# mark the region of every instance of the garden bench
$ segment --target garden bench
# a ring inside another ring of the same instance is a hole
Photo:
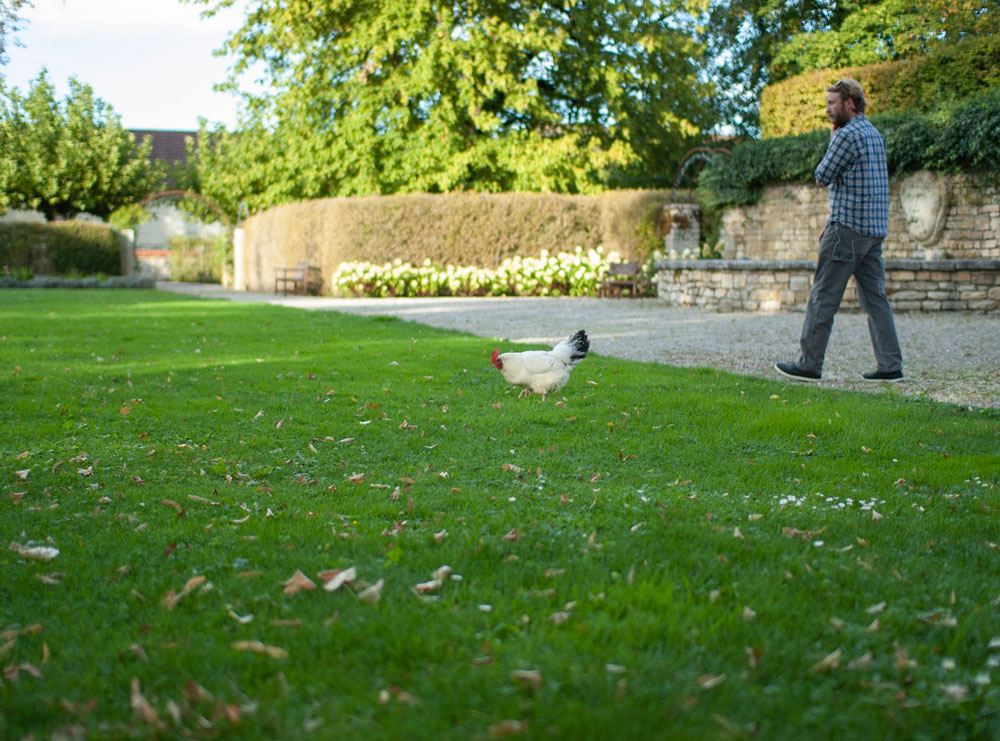
[[[643,279],[640,267],[637,262],[628,262],[626,263],[614,263],[609,265],[601,285],[598,289],[598,296],[621,298],[623,290],[628,290],[631,297],[635,298],[644,295],[646,288],[651,284]]]
[[[284,296],[290,292],[294,294],[303,294],[318,293],[322,282],[319,267],[311,266],[305,261],[300,261],[293,267],[277,268],[275,278],[275,294],[279,293],[279,289]]]

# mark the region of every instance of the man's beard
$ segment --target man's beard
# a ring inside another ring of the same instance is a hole
[[[842,128],[849,123],[851,119],[847,115],[842,109],[830,115],[830,119],[835,128]]]

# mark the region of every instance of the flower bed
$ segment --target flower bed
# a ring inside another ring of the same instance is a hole
[[[621,261],[614,251],[605,256],[601,248],[586,250],[578,247],[574,252],[552,255],[544,251],[536,258],[509,257],[495,270],[464,266],[436,266],[428,258],[420,267],[398,260],[380,266],[365,262],[342,263],[332,277],[333,290],[338,294],[373,297],[487,296],[594,296],[610,263]]]

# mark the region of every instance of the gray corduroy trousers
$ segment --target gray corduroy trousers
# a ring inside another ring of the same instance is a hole
[[[878,370],[890,372],[902,369],[902,357],[891,308],[884,289],[884,264],[882,256],[882,239],[861,234],[832,221],[827,226],[820,240],[818,260],[800,340],[801,355],[796,364],[800,369],[821,374],[835,315],[838,310],[850,276],[854,276],[860,305],[867,315],[868,325]]]

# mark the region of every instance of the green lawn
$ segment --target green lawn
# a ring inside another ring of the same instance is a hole
[[[399,321],[194,299],[143,291],[30,291],[0,291],[0,529],[0,736],[319,738],[807,738],[997,738],[1000,733],[1000,415],[885,394],[854,394],[602,357],[599,339],[559,395],[520,399],[489,364],[491,341]]]

